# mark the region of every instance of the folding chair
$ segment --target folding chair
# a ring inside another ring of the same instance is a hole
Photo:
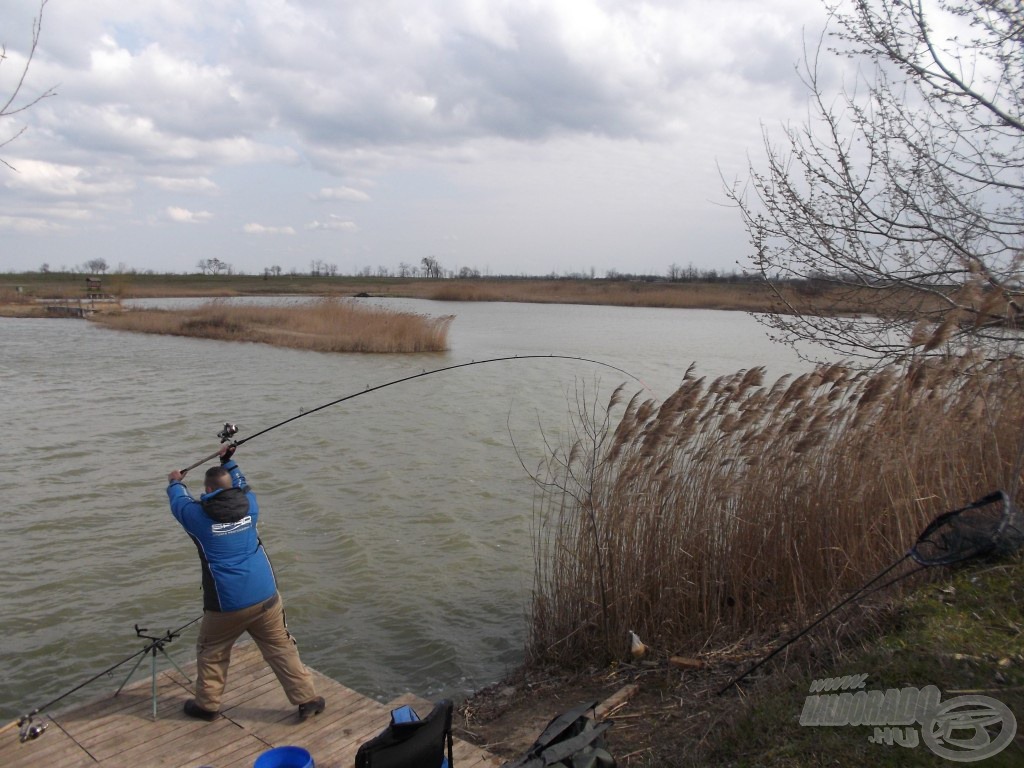
[[[430,713],[421,721],[411,707],[405,706],[392,711],[390,724],[385,730],[359,747],[355,760],[355,768],[454,768],[452,755],[453,743],[452,727],[453,701],[443,700],[436,704]]]

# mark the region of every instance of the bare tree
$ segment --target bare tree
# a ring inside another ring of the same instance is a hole
[[[435,257],[429,256],[421,259],[422,268],[424,276],[431,278],[441,278],[443,270],[438,260]]]
[[[1007,342],[1021,323],[1024,249],[1024,8],[1017,0],[852,0],[832,13],[834,46],[826,49],[824,37],[805,66],[805,82],[811,95],[811,115],[803,127],[786,127],[781,150],[765,131],[766,170],[751,169],[748,183],[731,185],[726,194],[738,205],[753,245],[755,268],[775,286],[784,309],[764,319],[787,341],[814,340],[850,356],[879,360],[937,351],[951,344]],[[834,95],[828,94],[820,64],[825,51],[869,65]],[[777,279],[805,280],[813,276],[828,287],[818,299],[803,297],[799,306],[778,286]],[[841,318],[827,314],[838,299],[855,311]]]
[[[201,259],[197,262],[197,266],[202,274],[217,275],[222,273],[231,275],[233,271],[233,267],[229,263],[221,261],[219,258],[213,257],[214,258]]]
[[[102,274],[106,272],[109,267],[107,261],[103,258],[95,258],[85,262],[85,266],[89,272]]]
[[[14,88],[0,105],[0,121],[26,111],[44,99],[57,94],[54,86],[23,102],[19,102],[29,69],[36,53],[41,33],[43,13],[48,0],[41,0],[38,16],[34,19],[30,46],[21,70],[17,75]],[[20,136],[27,129],[23,126],[12,134],[5,137],[0,133],[0,151]],[[6,45],[0,45],[0,66],[8,60]],[[8,162],[0,156],[0,163],[12,170],[17,170]]]

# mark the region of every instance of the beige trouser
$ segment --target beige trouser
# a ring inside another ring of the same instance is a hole
[[[286,628],[282,600],[278,594],[266,601],[242,610],[227,612],[206,611],[203,617],[197,642],[197,676],[195,701],[198,706],[209,711],[219,711],[227,677],[232,647],[243,632],[248,632],[259,648],[263,657],[277,676],[290,702],[297,705],[311,701],[317,695],[312,675],[301,662],[295,641]]]

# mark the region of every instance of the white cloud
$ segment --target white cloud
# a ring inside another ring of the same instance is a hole
[[[326,222],[315,220],[307,225],[307,229],[314,230],[341,231],[354,232],[358,230],[357,224],[350,220],[345,220],[332,214]]]
[[[180,207],[170,206],[165,211],[166,217],[170,220],[177,223],[199,223],[211,220],[213,218],[213,214],[207,211],[192,211]]]
[[[249,223],[243,226],[243,231],[248,234],[259,235],[296,235],[295,229],[290,226],[279,227],[267,226],[257,223]]]
[[[562,267],[631,270],[635,264],[697,263],[731,269],[746,247],[740,221],[723,216],[717,163],[730,172],[760,148],[760,126],[804,115],[799,82],[792,68],[802,52],[803,27],[813,36],[825,17],[820,0],[462,0],[307,2],[288,0],[160,0],[131,4],[118,0],[92,0],[88,3],[47,3],[40,49],[25,86],[30,94],[59,83],[58,95],[19,115],[0,137],[24,125],[26,131],[0,153],[19,173],[0,172],[0,208],[5,218],[4,259],[32,269],[41,257],[59,263],[68,239],[46,237],[47,225],[70,228],[83,258],[109,255],[109,232],[117,232],[127,252],[146,254],[142,268],[189,269],[210,241],[229,242],[244,221],[246,233],[291,236],[286,255],[251,240],[226,256],[239,270],[292,256],[299,266],[318,258],[358,268],[367,262],[396,264],[433,249],[447,260],[518,274],[533,259],[542,274]],[[0,0],[10,63],[23,58],[37,4]],[[165,242],[139,221],[206,223],[188,230],[188,245]],[[360,203],[358,222],[324,214]],[[318,237],[317,231],[360,232],[355,238]],[[265,225],[264,221],[310,222],[303,227]],[[36,232],[30,243],[19,245],[16,233]]]
[[[218,191],[218,185],[207,177],[200,177],[179,178],[162,176],[149,176],[146,180],[151,184],[163,190],[175,192],[212,193]]]
[[[367,202],[372,198],[365,192],[351,187],[343,186],[341,187],[323,188],[314,196],[314,200],[325,201]]]
[[[6,176],[4,183],[5,188],[36,196],[55,198],[83,198],[126,194],[134,188],[134,183],[126,178],[117,178],[116,173],[104,167],[88,169],[80,166],[54,163],[29,159],[18,159],[13,164],[18,171]]]
[[[24,234],[37,234],[59,231],[66,228],[58,223],[49,219],[26,217],[16,217],[0,215],[0,230],[5,231],[16,232]]]

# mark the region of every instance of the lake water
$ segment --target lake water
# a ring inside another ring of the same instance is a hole
[[[262,503],[261,533],[276,569],[289,620],[306,664],[382,701],[408,690],[429,698],[464,695],[498,680],[522,659],[533,566],[530,529],[535,492],[526,470],[545,458],[545,440],[557,442],[579,387],[605,401],[617,384],[662,399],[673,391],[691,362],[707,377],[765,364],[771,377],[808,368],[789,348],[771,344],[757,321],[745,313],[527,304],[458,304],[389,299],[386,305],[431,315],[454,314],[449,352],[425,355],[339,355],[231,343],[115,332],[80,320],[0,319],[0,413],[5,428],[0,448],[0,568],[4,578],[0,596],[0,722],[41,706],[142,648],[134,624],[160,635],[201,615],[199,565],[194,546],[168,512],[165,475],[216,450],[223,422],[237,422],[240,438],[351,393],[426,370],[487,358],[515,355],[570,355],[601,360],[637,378],[591,363],[567,360],[519,360],[467,367],[384,388],[297,420],[241,446],[236,457]],[[53,708],[111,691],[121,684],[129,664]],[[179,663],[193,658],[195,626],[166,648]]]

